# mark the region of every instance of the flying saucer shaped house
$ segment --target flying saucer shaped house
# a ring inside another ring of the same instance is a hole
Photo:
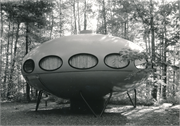
[[[66,36],[52,40],[51,40],[42,44],[27,54],[24,58],[22,64],[22,73],[27,82],[32,86],[38,90],[42,90],[49,93],[65,99],[71,99],[73,105],[76,101],[82,97],[85,98],[87,102],[91,100],[97,101],[115,89],[118,89],[119,92],[124,92],[132,89],[136,87],[135,81],[141,80],[144,75],[139,74],[131,79],[130,80],[126,79],[133,72],[138,71],[138,64],[134,61],[122,60],[121,61],[122,57],[119,52],[124,48],[129,49],[140,52],[141,48],[135,44],[127,40],[117,37],[110,36],[106,35],[96,34],[80,34],[76,35]]]

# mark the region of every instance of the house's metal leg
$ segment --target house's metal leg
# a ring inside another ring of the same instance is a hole
[[[36,107],[36,108],[35,112],[36,110],[37,112],[39,105],[42,95],[43,91],[41,90],[40,89],[38,96]]]
[[[128,98],[129,96],[130,101],[134,107],[134,104],[128,92],[127,91]]]
[[[135,101],[134,108],[136,108],[136,103],[137,99],[136,94],[136,89],[134,89],[135,97]]]
[[[134,104],[128,92],[127,93],[129,98],[131,102],[135,109],[136,107],[136,89],[134,89],[135,97],[135,102]]]
[[[45,100],[45,107],[47,107],[47,100]],[[46,96],[47,97],[48,97],[47,93]]]
[[[85,99],[82,94],[80,90],[80,95],[83,100],[89,108],[95,117],[97,117],[96,113],[95,113],[91,107]]]
[[[80,90],[80,95],[83,100],[91,111],[96,118],[97,116],[96,114],[91,107],[83,96],[81,91]],[[110,99],[112,96],[112,91],[111,89],[110,94],[104,106],[102,112],[101,110],[100,117],[101,117],[104,112],[104,111],[108,104]]]
[[[110,94],[107,100],[101,113],[100,116],[102,116],[102,114],[103,114],[105,109],[108,104],[110,99],[112,96],[112,91],[111,89]]]

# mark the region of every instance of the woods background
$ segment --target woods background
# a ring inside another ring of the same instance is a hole
[[[21,72],[21,63],[24,56],[30,51],[37,46],[48,40],[68,35],[77,34],[83,30],[92,30],[97,33],[111,35],[121,37],[129,40],[143,47],[146,53],[152,60],[152,70],[150,76],[142,86],[137,89],[139,103],[146,104],[154,102],[159,102],[157,103],[166,102],[179,103],[180,93],[179,86],[180,88],[180,9],[180,0],[16,0],[6,0],[1,2],[0,8],[1,14],[0,61],[0,73],[1,77],[0,81],[1,89],[1,100],[4,101],[8,100],[21,101],[30,101],[35,99],[37,94],[36,90],[28,85],[23,78]],[[125,95],[114,94],[113,101],[119,101],[127,98]]]

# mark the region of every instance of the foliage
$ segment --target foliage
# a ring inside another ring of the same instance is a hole
[[[14,96],[17,92],[14,90],[21,90],[20,85],[21,85],[20,80],[22,80],[22,76],[15,77],[20,73],[22,59],[27,51],[27,50],[20,50],[28,45],[23,42],[26,41],[30,47],[28,50],[33,48],[35,47],[32,45],[38,42],[45,41],[40,39],[43,38],[39,33],[42,28],[46,25],[47,21],[45,17],[46,13],[47,15],[49,11],[52,11],[53,4],[52,3],[47,1],[46,2],[41,1],[33,2],[34,1],[15,2],[11,1],[13,2],[5,2],[1,4],[1,8],[2,22],[4,19],[3,27],[4,31],[1,37],[5,37],[3,39],[7,41],[1,41],[1,49],[6,48],[7,48],[7,52],[5,53],[2,49],[2,57],[6,56],[6,64],[4,68],[5,74],[3,72],[2,79],[4,82],[1,86],[3,87],[2,96],[5,97],[9,98],[10,96]],[[15,85],[19,82],[18,86]],[[18,79],[18,81],[15,80]],[[7,27],[8,24],[8,29]]]
[[[147,84],[143,84],[136,89],[137,94],[136,99],[137,97],[136,101],[137,105],[145,105],[147,106],[152,105],[154,104],[154,100],[151,94],[151,90],[150,89],[154,86]],[[132,105],[132,102],[131,104],[130,100],[128,96],[126,91],[125,93],[121,94],[116,93],[115,95],[114,93],[114,95],[110,101],[110,104],[115,104],[128,105]],[[129,93],[131,98],[134,104],[135,100],[135,96],[134,91],[129,91],[128,93]]]
[[[135,51],[131,49],[130,49],[125,48],[121,49],[119,53],[121,53],[119,54],[123,56],[122,57],[124,60],[126,60],[124,59],[133,61],[138,60],[147,59],[147,61],[149,57],[148,54],[142,51],[142,52]]]

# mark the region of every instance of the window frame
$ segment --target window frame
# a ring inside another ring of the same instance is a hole
[[[28,59],[24,62],[23,66],[23,70],[27,73],[32,73],[34,71],[35,67],[35,63],[33,59]],[[33,65],[33,70],[31,72],[27,72],[25,66],[25,65],[28,61],[32,61]]]
[[[79,54],[75,54],[71,56],[68,60],[68,62],[69,66],[70,66],[75,69],[84,70],[92,69],[93,68],[97,66],[99,62],[99,60],[95,55],[88,53],[77,53]],[[79,55],[86,55],[94,57],[96,60],[96,64],[90,67],[86,68],[82,68],[74,67],[74,66],[70,64],[70,60],[74,57],[75,57]]]
[[[127,60],[127,64],[125,66],[117,68],[115,67],[113,67],[107,64],[105,61],[107,57],[113,55],[117,55],[122,56],[118,53],[109,53],[111,54],[107,54],[104,58],[104,64],[108,67],[114,69],[121,69],[125,68],[129,66],[130,62],[131,61]]]
[[[40,59],[39,62],[39,66],[42,70],[47,71],[55,71],[62,67],[63,63],[63,62],[62,58],[56,55],[49,55],[47,56],[46,56]],[[59,59],[61,61],[61,65],[58,67],[54,69],[49,70],[45,69],[41,66],[41,62],[45,59],[49,57],[55,57]]]

